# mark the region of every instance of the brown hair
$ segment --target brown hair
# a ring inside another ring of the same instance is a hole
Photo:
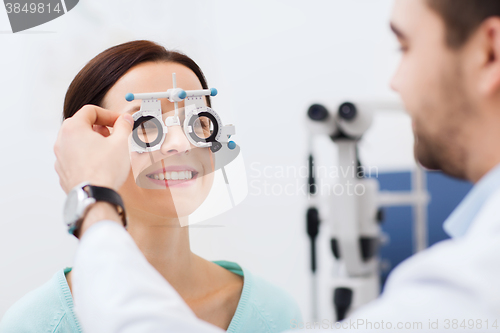
[[[104,51],[95,57],[84,66],[72,81],[68,89],[65,97],[63,113],[63,119],[71,117],[85,105],[90,104],[100,106],[105,95],[118,80],[129,70],[133,67],[142,63],[149,62],[173,62],[183,65],[193,71],[198,78],[204,90],[208,88],[204,74],[198,65],[189,57],[179,52],[166,50],[163,46],[147,40],[138,40],[121,44],[110,48]],[[210,97],[207,95],[207,105],[210,106]]]
[[[500,0],[427,0],[428,5],[442,17],[445,23],[447,31],[446,42],[449,47],[456,49],[464,45],[485,19],[494,16],[500,16]]]

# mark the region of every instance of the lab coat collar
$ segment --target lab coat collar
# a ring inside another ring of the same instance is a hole
[[[443,229],[450,237],[455,238],[464,236],[477,215],[484,204],[493,193],[500,189],[500,163],[482,177],[471,190],[443,224]]]

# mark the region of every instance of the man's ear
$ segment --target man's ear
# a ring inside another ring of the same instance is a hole
[[[479,29],[478,33],[483,34],[484,38],[484,51],[487,51],[483,68],[483,74],[481,75],[480,90],[481,94],[486,96],[500,93],[500,17],[493,17],[484,21]]]

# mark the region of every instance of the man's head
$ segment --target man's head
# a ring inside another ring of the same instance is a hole
[[[453,176],[476,181],[500,161],[500,148],[496,148],[500,141],[500,0],[396,0],[391,25],[401,45],[402,57],[400,65],[392,81],[392,86],[401,96],[412,119],[415,138],[415,155],[422,165],[431,169],[439,169]]]

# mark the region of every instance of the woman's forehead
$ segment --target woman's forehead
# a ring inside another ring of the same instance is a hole
[[[112,109],[117,108],[121,108],[132,104],[125,101],[125,95],[129,93],[142,93],[166,91],[173,88],[172,73],[176,73],[177,87],[186,90],[195,90],[202,89],[201,83],[195,73],[188,68],[180,64],[169,62],[148,62],[136,66],[131,69],[117,81],[113,87],[108,91],[103,100],[103,107]]]

